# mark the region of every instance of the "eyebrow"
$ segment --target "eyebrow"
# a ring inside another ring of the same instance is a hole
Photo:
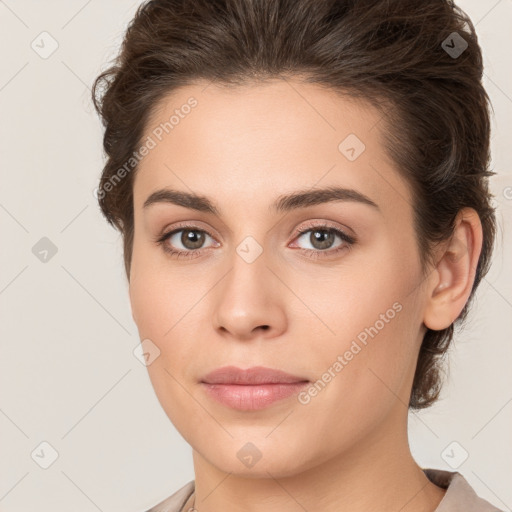
[[[373,201],[365,195],[353,189],[349,189],[340,187],[328,187],[326,188],[309,190],[300,190],[290,194],[279,196],[276,200],[269,208],[276,213],[285,212],[331,202],[344,201],[361,203],[372,207],[380,211],[379,206]],[[153,192],[145,201],[143,207],[145,209],[154,204],[161,203],[168,203],[173,204],[197,211],[220,216],[220,212],[214,204],[208,197],[187,192],[165,188]]]

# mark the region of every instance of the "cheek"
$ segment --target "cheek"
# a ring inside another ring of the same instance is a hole
[[[412,267],[406,268],[406,263],[395,257],[386,258],[386,254],[381,251],[379,255],[365,254],[352,259],[337,269],[319,269],[309,275],[289,276],[288,281],[294,283],[293,288],[298,297],[304,297],[304,301],[296,307],[302,306],[302,315],[294,311],[290,312],[300,321],[300,316],[304,317],[304,303],[310,312],[306,311],[310,328],[318,331],[317,339],[324,340],[322,346],[332,345],[342,349],[343,343],[360,335],[364,342],[365,330],[376,324],[379,332],[389,331],[389,325],[395,323],[399,316],[397,312],[408,298],[416,269]]]
[[[154,337],[157,344],[159,340],[165,340],[171,336],[173,328],[197,299],[199,291],[196,286],[200,283],[195,283],[186,285],[179,273],[166,263],[165,259],[157,251],[135,244],[133,253],[130,286],[129,290],[131,306],[141,337]]]
[[[173,310],[173,298],[172,294],[166,292],[165,287],[159,283],[154,281],[152,276],[143,270],[142,272],[137,271],[136,278],[131,280],[130,287],[130,300],[133,313],[136,320],[140,336],[146,338],[161,338],[172,325],[169,325],[170,319],[165,318],[165,312]]]
[[[191,414],[186,405],[190,397],[183,389],[184,380],[183,376],[196,356],[197,346],[192,343],[183,343],[184,338],[190,340],[190,334],[194,321],[192,311],[186,314],[201,295],[190,294],[190,287],[184,287],[186,297],[179,290],[178,278],[170,280],[164,271],[155,271],[154,267],[146,264],[140,269],[135,261],[134,276],[130,283],[130,299],[139,334],[140,340],[149,339],[159,349],[159,355],[146,367],[157,398],[166,413],[174,424],[182,425],[185,430],[188,421],[187,414]],[[187,337],[182,334],[188,330],[189,334]]]
[[[307,362],[317,379],[300,398],[304,408],[300,410],[304,415],[306,425],[313,417],[319,431],[324,432],[324,439],[318,447],[319,452],[326,446],[344,449],[377,428],[395,407],[399,413],[405,410],[408,399],[408,382],[414,367],[415,345],[412,327],[415,321],[414,310],[406,300],[395,301],[398,294],[393,291],[376,290],[374,285],[375,294],[366,293],[364,302],[345,307],[345,314],[332,318],[331,325],[336,334],[328,342],[318,343],[313,351],[309,348]]]
[[[336,384],[328,386],[332,401],[341,400],[347,404],[362,401],[375,403],[387,395],[393,396],[382,381],[395,391],[399,389],[414,364],[417,350],[417,338],[420,325],[420,312],[415,291],[418,281],[419,267],[399,254],[392,252],[390,245],[388,250],[379,251],[379,256],[360,261],[351,268],[345,268],[333,280],[320,280],[320,285],[313,289],[310,283],[305,286],[315,291],[309,295],[309,306],[317,313],[320,321],[310,322],[309,335],[304,336],[305,340],[313,338],[319,340],[311,354],[312,368],[318,378],[329,380],[329,372],[336,374]]]
[[[205,325],[204,310],[204,304],[200,303],[206,295],[211,283],[205,282],[199,277],[193,281],[182,272],[162,263],[162,258],[158,261],[151,261],[149,257],[135,257],[133,261],[133,278],[130,283],[130,300],[140,339],[150,339],[158,348],[160,352],[159,357],[147,368],[158,394],[160,382],[167,387],[173,384],[171,374],[176,376],[186,374],[191,371],[191,364],[197,357],[197,350],[201,340],[200,333],[205,330],[200,327]]]
[[[389,376],[391,380],[403,373],[409,366],[415,344],[412,327],[416,316],[414,308],[401,294],[399,288],[391,289],[384,286],[381,288],[376,283],[366,289],[361,288],[352,294],[348,295],[338,293],[337,301],[335,292],[330,295],[331,299],[329,304],[325,304],[321,314],[323,323],[329,327],[329,333],[324,327],[322,336],[316,335],[319,342],[314,346],[317,359],[315,370],[320,373],[332,367],[336,361],[341,362],[343,368],[337,365],[338,373],[350,373],[344,370],[350,368],[351,379],[373,380],[369,367],[378,374]],[[319,329],[323,325],[319,322]]]

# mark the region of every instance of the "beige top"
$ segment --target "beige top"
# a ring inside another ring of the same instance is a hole
[[[460,473],[434,469],[424,469],[426,476],[435,484],[447,490],[435,512],[503,512],[485,500],[477,496],[474,490]],[[194,479],[185,485],[168,498],[151,508],[146,512],[186,512],[183,507],[194,490]]]

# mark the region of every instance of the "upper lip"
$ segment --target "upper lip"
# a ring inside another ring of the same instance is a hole
[[[308,382],[307,379],[287,373],[283,371],[260,366],[252,367],[244,370],[233,366],[225,366],[212,371],[202,378],[201,382],[211,384],[224,384],[247,385],[270,384]]]

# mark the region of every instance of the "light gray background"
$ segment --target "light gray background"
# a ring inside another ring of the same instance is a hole
[[[93,80],[115,53],[125,28],[139,3],[119,0],[76,0],[58,1],[0,0],[0,122],[0,221],[1,229],[0,276],[0,510],[5,512],[32,511],[126,511],[141,512],[194,478],[190,450],[159,406],[145,368],[132,354],[139,340],[131,315],[123,268],[120,236],[102,219],[93,193],[102,168],[102,127],[91,106],[89,89]],[[512,329],[511,229],[512,189],[511,161],[512,79],[510,68],[512,0],[464,0],[459,2],[476,24],[485,57],[485,84],[495,107],[492,141],[493,169],[499,173],[492,181],[500,228],[492,270],[481,285],[470,320],[450,354],[450,375],[441,402],[426,412],[411,415],[410,438],[413,451],[421,466],[452,469],[444,460],[458,465],[467,451],[468,457],[458,468],[480,495],[508,512],[512,506],[512,450],[510,440],[512,417],[511,333]],[[44,264],[31,251],[42,237],[48,237],[59,251]],[[34,40],[41,52],[51,49],[51,39],[39,35],[46,30],[59,46],[46,60],[30,47]],[[45,470],[39,464],[49,461],[51,450],[40,443],[46,441],[59,453],[55,462]]]

